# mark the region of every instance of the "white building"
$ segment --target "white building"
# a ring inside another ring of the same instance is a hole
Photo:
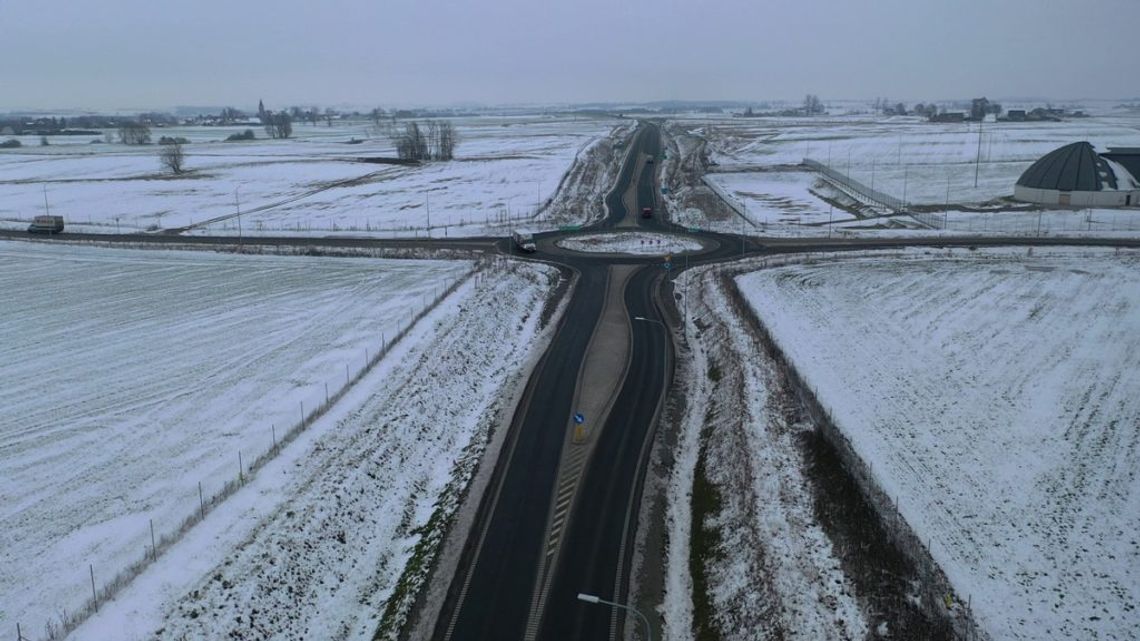
[[[1134,166],[1140,150],[1113,150],[1106,154],[1098,154],[1089,142],[1076,142],[1052,151],[1035,162],[1021,175],[1015,187],[1014,196],[1017,200],[1042,204],[1078,207],[1140,207],[1140,183],[1124,165]]]

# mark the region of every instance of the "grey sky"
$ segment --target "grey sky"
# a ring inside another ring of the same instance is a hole
[[[826,98],[892,97],[911,100],[971,97],[976,95],[1110,98],[1140,96],[1140,73],[1135,64],[1140,25],[1140,0],[724,0],[713,2],[670,0],[620,0],[443,2],[427,0],[198,0],[178,3],[149,0],[0,0],[0,108],[121,108],[227,104],[249,109],[262,97],[268,105],[308,104],[401,105],[416,104],[620,101],[668,99],[795,99],[810,91]]]

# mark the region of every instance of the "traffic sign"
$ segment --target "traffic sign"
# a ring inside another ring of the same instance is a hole
[[[573,415],[573,419],[576,424],[580,424],[584,423],[585,419],[584,414],[577,412]]]

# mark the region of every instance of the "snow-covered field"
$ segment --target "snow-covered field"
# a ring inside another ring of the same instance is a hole
[[[661,256],[686,252],[699,251],[702,246],[698,241],[668,234],[637,232],[616,232],[612,233],[577,235],[558,241],[558,246],[575,251],[593,253],[624,254],[650,256]]]
[[[897,500],[900,513],[929,548],[962,599],[970,599],[980,624],[995,639],[1132,639],[1140,625],[1140,549],[1135,532],[1140,528],[1140,314],[1140,255],[1131,251],[1039,250],[917,252],[818,261],[757,271],[737,278],[752,307],[871,469],[882,489]]]
[[[179,178],[162,173],[157,157],[157,145],[138,147],[101,143],[0,150],[0,224],[19,227],[44,210],[45,190],[51,213],[64,215],[72,231],[112,232],[186,227],[224,216],[236,216],[198,229],[205,233],[262,234],[280,232],[332,233],[352,232],[385,236],[427,234],[429,217],[432,236],[478,235],[509,226],[509,221],[527,219],[556,192],[565,173],[584,149],[611,134],[620,121],[566,116],[456,118],[459,141],[455,161],[412,167],[355,162],[358,157],[396,155],[389,140],[369,124],[336,123],[333,127],[297,125],[293,139],[220,142],[233,128],[196,127],[154,129],[151,136],[183,136],[192,141],[185,146],[187,173]]]
[[[5,525],[0,531],[0,619],[19,623],[38,636],[47,622],[76,611],[90,595],[89,564],[100,586],[149,551],[151,522],[157,539],[175,533],[184,519],[199,509],[198,482],[207,501],[239,473],[239,454],[244,468],[264,452],[306,413],[337,392],[415,314],[471,269],[471,262],[251,257],[189,252],[111,250],[5,242],[0,245],[0,288],[4,293],[0,354],[0,515]]]
[[[679,154],[692,153],[702,142],[712,164],[708,176],[711,186],[766,233],[778,233],[792,229],[808,235],[817,231],[803,226],[828,223],[830,207],[814,193],[821,191],[817,175],[785,171],[808,157],[912,205],[936,209],[949,203],[948,225],[952,230],[965,230],[975,224],[973,213],[956,211],[957,206],[999,208],[1006,206],[994,200],[1012,196],[1014,184],[1023,171],[1043,154],[1071,142],[1087,140],[1102,149],[1111,146],[1140,146],[1140,114],[1108,110],[1093,117],[1054,123],[987,122],[982,125],[979,156],[979,127],[976,123],[940,124],[913,117],[879,117],[862,114],[805,118],[715,118],[674,120],[666,126]],[[1086,212],[1050,211],[1045,222],[1056,218],[1057,224],[1050,231],[1075,231]],[[704,220],[674,203],[673,210],[686,217],[685,224],[730,229]],[[1102,231],[1128,232],[1130,220],[1101,226]],[[1015,233],[1022,225],[1012,222],[1000,231]]]
[[[822,189],[822,185],[817,187],[818,175],[807,171],[769,171],[761,172],[708,174],[707,180],[718,193],[733,202],[735,209],[742,214],[747,228],[778,232],[783,228],[790,227],[817,226],[826,234],[826,224],[854,219],[853,215],[842,209],[837,209],[815,195],[812,191]]]
[[[481,271],[424,318],[406,339],[324,416],[259,472],[258,476],[197,526],[69,638],[103,640],[111,630],[122,639],[171,638],[210,639],[318,638],[371,639],[384,614],[397,630],[439,541],[494,428],[511,412],[510,395],[544,347],[551,326],[542,327],[539,314],[558,274],[544,265],[513,265]]]

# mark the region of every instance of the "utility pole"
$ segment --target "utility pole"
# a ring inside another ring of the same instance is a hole
[[[982,140],[982,123],[984,120],[984,113],[979,121],[978,141],[976,163],[974,188],[978,188],[978,183],[980,167],[981,150]]]
[[[948,225],[948,212],[950,196],[950,186],[951,178],[948,170],[947,179],[946,196],[944,212],[944,230]]]
[[[904,210],[907,209],[907,193],[908,181],[909,167],[904,168],[904,179],[903,202],[903,206]]]
[[[236,215],[238,226],[238,243],[240,247],[242,239],[242,231],[240,207],[240,201],[239,196],[240,184],[235,189],[235,201]]]
[[[50,215],[50,211],[47,194],[46,188],[46,184],[44,184],[43,189],[45,208],[45,215]]]

